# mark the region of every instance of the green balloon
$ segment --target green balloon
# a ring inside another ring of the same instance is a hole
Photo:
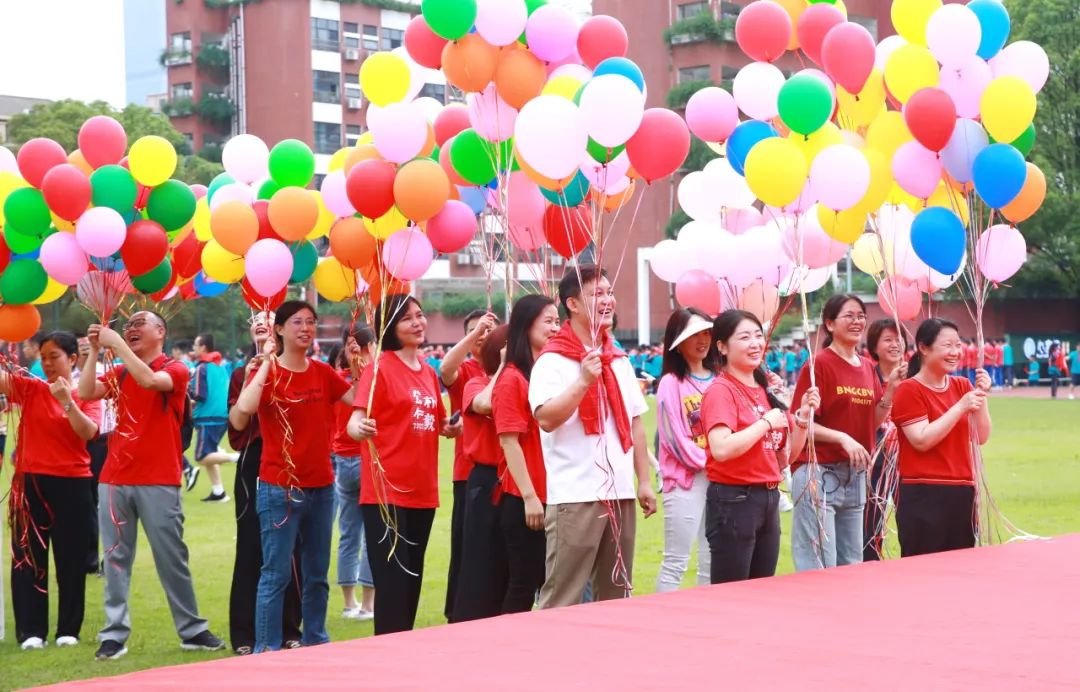
[[[258,191],[256,197],[259,200],[270,200],[276,192],[280,190],[282,186],[277,184],[273,179],[268,179],[263,182]]]
[[[587,147],[587,151],[594,160],[602,164],[606,164],[611,162],[615,158],[625,149],[625,145],[619,145],[613,148],[609,148],[599,144],[589,137]]]
[[[25,236],[41,236],[53,222],[41,190],[27,187],[14,190],[9,195],[4,204],[4,215],[6,219],[6,228]]]
[[[422,15],[433,32],[437,35],[448,40],[456,40],[466,35],[473,26],[477,16],[477,5],[476,0],[423,0],[421,7]]]
[[[464,130],[455,137],[452,144],[450,154],[451,164],[460,176],[474,185],[487,185],[496,175],[496,152],[491,143],[484,139],[472,128]]]
[[[310,148],[303,142],[293,139],[288,139],[280,142],[271,149],[269,160],[269,170],[271,178],[281,187],[290,186],[306,187],[310,182],[314,174],[315,166],[315,158]]]
[[[524,0],[527,8],[527,13],[530,17],[537,9],[547,4],[547,0]]]
[[[91,174],[90,179],[92,187],[92,205],[111,208],[119,213],[124,214],[133,208],[136,202],[138,191],[137,184],[129,171],[122,166],[110,164],[100,167]]]
[[[579,170],[567,187],[560,191],[550,191],[540,186],[540,193],[549,201],[554,204],[564,207],[573,207],[577,206],[583,202],[588,194],[590,189],[590,185],[588,180],[580,170]]]
[[[302,241],[288,244],[292,252],[294,260],[294,266],[292,274],[290,278],[290,283],[300,283],[306,281],[311,277],[315,270],[318,262],[318,253],[313,243],[306,241]]]
[[[170,179],[152,189],[148,198],[146,209],[148,218],[157,222],[167,231],[179,230],[191,220],[195,212],[196,202],[195,196],[188,185],[178,180]]]
[[[170,259],[167,257],[153,269],[143,274],[131,278],[132,285],[138,290],[145,294],[151,294],[162,290],[168,285],[172,278],[173,274],[173,267]]]
[[[790,130],[803,135],[810,135],[822,127],[831,117],[833,109],[833,99],[827,87],[819,78],[805,74],[797,74],[788,79],[781,88],[778,97],[778,108],[780,117]]]
[[[441,146],[440,148],[437,144],[433,149],[432,153],[427,157],[435,162],[439,162],[439,159],[441,151]]]
[[[1027,157],[1033,148],[1036,141],[1036,132],[1034,124],[1030,124],[1026,130],[1015,140],[1011,143],[1013,147],[1017,149],[1023,156]]]
[[[5,304],[25,304],[30,303],[40,297],[44,292],[48,284],[48,276],[44,269],[38,261],[29,259],[19,259],[11,262],[0,277],[0,296]]]
[[[40,248],[44,239],[41,235],[26,235],[18,232],[9,224],[4,229],[4,238],[5,242],[12,254],[20,255],[32,252]]]
[[[224,172],[217,175],[211,182],[207,190],[207,201],[209,204],[217,190],[224,186],[236,182],[232,176]]]

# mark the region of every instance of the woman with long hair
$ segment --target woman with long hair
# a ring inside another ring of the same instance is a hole
[[[11,529],[11,583],[16,639],[23,650],[44,648],[48,639],[49,583],[49,554],[52,547],[58,593],[58,613],[55,644],[60,647],[78,644],[85,611],[86,556],[92,535],[90,522],[96,519],[92,501],[90,459],[86,443],[97,435],[102,408],[100,400],[81,401],[71,379],[78,352],[77,338],[68,332],[53,332],[38,339],[42,380],[26,371],[13,372],[0,369],[0,394],[21,407],[17,445],[13,456],[15,472],[9,499],[9,525]]]
[[[712,334],[712,323],[706,314],[693,308],[679,308],[669,317],[664,336],[663,373],[657,389],[657,424],[659,432],[659,464],[662,481],[664,516],[664,552],[655,589],[660,592],[678,589],[688,566],[692,546],[696,538],[698,546],[697,583],[710,584],[710,564],[708,544],[705,532],[705,511],[708,480],[705,474],[707,435],[701,424],[700,411],[702,397],[719,371],[719,355]]]
[[[492,394],[493,419],[505,460],[505,467],[501,472],[503,494],[500,504],[500,524],[505,544],[508,571],[506,592],[502,604],[502,613],[530,611],[545,577],[546,541],[544,526],[546,495],[546,473],[539,429],[528,401],[529,379],[536,359],[559,328],[558,312],[554,300],[542,295],[527,295],[517,301],[510,316],[504,368],[496,381]]]
[[[711,558],[710,581],[714,584],[775,575],[780,543],[779,486],[782,468],[804,447],[807,436],[807,415],[821,403],[816,388],[810,388],[801,395],[799,410],[792,416],[784,404],[768,389],[768,379],[762,366],[766,343],[763,327],[757,317],[747,311],[729,310],[716,317],[712,333],[719,355],[721,371],[703,397],[700,414],[708,439],[706,526]]]
[[[260,520],[263,563],[257,592],[255,653],[282,648],[282,613],[294,549],[298,541],[301,546],[303,645],[315,645],[330,641],[325,627],[329,587],[327,577],[329,567],[334,505],[334,477],[330,457],[330,436],[326,433],[328,421],[333,421],[335,401],[351,401],[351,387],[329,365],[307,355],[315,341],[318,326],[316,309],[304,301],[286,301],[276,310],[272,336],[264,343],[261,362],[248,381],[230,412],[230,423],[239,430],[245,429],[254,415],[258,414],[263,445],[256,504]]]
[[[419,301],[410,296],[392,295],[377,308],[373,326],[381,341],[383,353],[373,365],[363,370],[347,431],[354,440],[370,441],[372,447],[362,466],[360,502],[376,593],[374,624],[375,635],[407,630],[414,626],[422,583],[425,554],[435,512],[439,504],[438,479],[439,436],[456,437],[461,431],[460,422],[451,422],[446,415],[436,372],[419,355],[426,338],[427,320]]]
[[[876,432],[887,416],[898,379],[896,371],[890,374],[885,389],[878,379],[872,362],[858,353],[866,329],[866,308],[860,298],[849,294],[838,294],[828,299],[822,310],[823,343],[812,363],[800,372],[793,400],[798,400],[813,382],[821,393],[821,406],[813,408],[814,424],[812,441],[793,464],[792,495],[795,502],[792,520],[792,555],[796,571],[831,567],[861,562],[863,554],[863,517],[866,500],[866,474],[876,442]]]
[[[963,358],[963,346],[956,323],[933,317],[920,324],[915,336],[917,351],[910,364],[910,377],[897,388],[892,417],[900,431],[898,464],[900,477],[896,520],[902,557],[973,547],[976,541],[976,481],[972,451],[973,440],[981,446],[989,440],[992,425],[987,402],[992,380],[984,369],[976,369],[974,388],[968,378],[954,375]]]

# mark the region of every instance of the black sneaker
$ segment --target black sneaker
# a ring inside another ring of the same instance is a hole
[[[95,655],[96,660],[112,660],[120,658],[129,651],[123,643],[113,640],[104,640],[101,643]]]
[[[194,465],[187,469],[185,469],[183,473],[185,481],[185,485],[186,491],[190,492],[195,487],[201,468],[201,467]]]
[[[201,500],[202,502],[213,503],[226,503],[230,501],[229,497],[223,490],[223,492],[216,494],[212,492],[206,497]]]
[[[186,651],[217,651],[225,649],[226,645],[224,641],[216,636],[208,630],[205,630],[194,637],[182,641],[181,648]]]

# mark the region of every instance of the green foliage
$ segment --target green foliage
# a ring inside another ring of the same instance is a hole
[[[675,239],[680,229],[692,220],[681,208],[677,207],[665,226],[665,238]]]
[[[476,309],[488,309],[488,297],[483,293],[430,293],[425,295],[423,301],[425,310],[429,312],[439,312],[448,317],[458,317],[463,316]],[[490,310],[499,316],[506,313],[506,298],[505,293],[496,293],[492,296]]]
[[[218,175],[224,172],[224,168],[220,163],[220,145],[216,149],[217,156],[216,160],[205,155],[206,146],[201,150],[199,156],[189,156],[182,158],[177,170],[173,177],[189,184],[197,184],[208,185]]]
[[[381,9],[403,12],[414,15],[420,13],[420,8],[419,4],[414,4],[397,0],[338,0],[342,4],[360,4]]]
[[[179,97],[162,103],[161,108],[162,113],[170,118],[175,117],[183,117],[191,114],[194,110],[194,102],[192,98],[188,97]]]
[[[218,142],[206,142],[202,148],[198,151],[198,156],[212,163],[220,164],[222,159],[223,144]]]
[[[216,72],[223,72],[227,71],[230,65],[230,53],[221,45],[214,43],[210,43],[200,47],[196,60],[198,67],[204,70]]]
[[[690,40],[679,41],[679,43],[687,43],[703,41],[721,42],[733,40],[734,36],[734,20],[728,19],[717,20],[710,12],[704,12],[693,17],[675,22],[663,32],[664,42],[671,46],[675,37],[688,36]]]
[[[116,119],[125,128],[129,144],[143,136],[152,135],[161,136],[180,149],[185,140],[164,115],[156,113],[144,106],[131,104],[118,111],[102,100],[89,103],[72,100],[62,100],[50,103],[35,105],[29,112],[14,115],[8,123],[8,141],[17,146],[36,137],[45,137],[53,139],[69,152],[78,147],[77,138],[79,129],[86,120],[95,115],[107,115]]]
[[[171,65],[186,64],[190,62],[191,56],[190,51],[184,50],[175,50],[170,48],[166,48],[160,53],[158,61],[162,67],[167,67]]]
[[[666,98],[668,107],[676,110],[683,109],[693,94],[702,89],[716,85],[711,80],[696,80],[694,81],[682,82],[673,87],[668,93]]]
[[[196,105],[196,109],[201,118],[209,122],[217,124],[226,124],[230,122],[234,114],[235,109],[232,101],[227,97],[222,95],[211,93],[203,95]]]

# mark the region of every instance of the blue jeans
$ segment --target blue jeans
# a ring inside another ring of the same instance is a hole
[[[329,566],[334,503],[333,486],[314,488],[286,488],[259,480],[257,492],[257,508],[260,522],[263,563],[256,596],[255,626],[256,632],[255,652],[278,650],[282,647],[282,615],[285,591],[291,575],[291,561],[296,541],[300,540],[302,581],[301,606],[303,624],[301,642],[305,645],[321,644],[330,641],[325,627],[329,589],[327,577]]]
[[[791,493],[795,504],[792,517],[792,556],[796,571],[834,567],[863,562],[863,516],[867,492],[865,471],[854,471],[846,461],[832,464],[815,464],[815,477],[811,479],[810,464],[803,464],[794,472],[791,483]]]
[[[338,552],[338,586],[354,586],[358,584],[367,587],[374,587],[364,532],[364,522],[359,503],[360,479],[360,457],[347,457],[332,455],[331,457],[335,473],[335,483],[334,488],[337,507],[340,536]]]

